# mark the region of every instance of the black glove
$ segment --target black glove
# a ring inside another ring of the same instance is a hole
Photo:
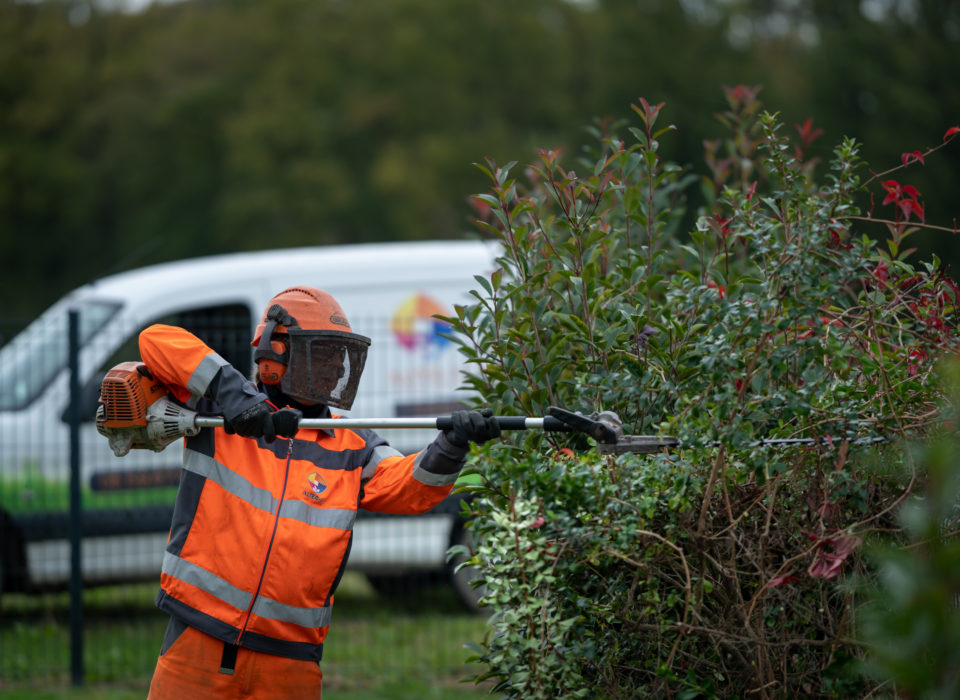
[[[302,415],[300,410],[289,408],[284,408],[269,415],[272,420],[272,427],[276,436],[287,438],[292,438],[296,434]]]
[[[264,425],[271,413],[271,406],[266,402],[261,402],[246,409],[232,419],[224,419],[224,426],[227,433],[236,433],[243,437],[252,437],[257,438],[264,435]]]
[[[451,416],[452,427],[444,432],[446,439],[455,446],[466,447],[472,442],[480,444],[500,436],[501,432],[499,424],[496,419],[492,417],[492,410],[485,409],[481,412],[466,410],[454,411]]]
[[[257,438],[264,437],[266,442],[272,443],[278,435],[287,438],[292,437],[296,434],[301,416],[300,411],[293,409],[283,409],[272,413],[270,403],[262,402],[245,410],[238,416],[231,420],[224,419],[224,428],[227,433],[235,433],[245,437]]]

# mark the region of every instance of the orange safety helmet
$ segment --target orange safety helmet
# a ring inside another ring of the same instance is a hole
[[[349,409],[352,405],[365,362],[370,339],[353,332],[344,312],[335,299],[325,291],[312,287],[299,286],[286,289],[271,299],[256,329],[251,344],[256,348],[254,355],[261,381],[269,385],[279,385],[284,394],[292,398]]]

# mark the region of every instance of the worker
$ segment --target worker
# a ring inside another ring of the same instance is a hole
[[[253,336],[255,375],[251,381],[190,332],[173,326],[155,325],[143,330],[138,340],[143,363],[181,402],[202,412],[215,411],[224,417],[224,428],[207,428],[185,441],[182,474],[163,562],[157,606],[170,615],[148,698],[320,698],[322,673],[319,664],[331,616],[334,593],[345,569],[358,509],[394,514],[422,514],[448,496],[472,444],[499,437],[500,427],[488,411],[454,411],[451,429],[442,432],[422,451],[405,456],[372,431],[360,429],[299,429],[299,419],[333,417],[330,407],[349,409],[353,403],[370,340],[354,332],[335,298],[316,288],[301,286],[283,290],[270,301]]]

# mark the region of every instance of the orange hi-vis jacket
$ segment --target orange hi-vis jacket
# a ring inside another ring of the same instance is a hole
[[[163,559],[158,606],[183,622],[229,644],[296,659],[319,661],[330,621],[333,596],[349,554],[358,508],[379,512],[412,514],[427,511],[448,496],[467,450],[451,445],[442,434],[422,451],[405,457],[372,431],[341,429],[331,431],[302,429],[291,439],[278,438],[272,443],[208,428],[186,439],[182,473],[168,542]],[[155,324],[140,333],[141,358],[157,379],[165,383],[176,398],[194,407],[213,401],[225,416],[235,416],[267,396],[188,330]]]

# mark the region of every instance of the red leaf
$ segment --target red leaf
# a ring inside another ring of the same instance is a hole
[[[888,192],[881,205],[886,205],[900,200],[902,193],[901,188],[898,182],[894,180],[889,180],[882,183],[882,187]]]
[[[741,107],[752,104],[757,98],[757,94],[760,90],[759,85],[751,88],[742,84],[731,87],[723,85],[723,92],[731,106],[735,111],[739,111]]]
[[[960,132],[960,126],[955,126],[948,129],[945,133],[943,138],[944,142],[946,141]]]
[[[802,143],[804,147],[808,147],[825,132],[820,128],[813,129],[812,125],[812,118],[807,118],[802,125],[796,124],[794,126],[801,138]]]
[[[726,289],[724,285],[718,285],[714,280],[708,280],[705,285],[709,288],[716,289],[721,299],[725,297]]]
[[[834,546],[837,552],[841,554],[848,555],[858,548],[862,543],[862,539],[853,535],[843,535],[829,540],[829,543]]]
[[[906,152],[901,155],[901,160],[904,166],[905,166],[914,161],[918,161],[922,164],[925,164],[924,158],[923,154],[919,151],[915,151],[913,152]]]
[[[784,575],[775,578],[768,582],[765,586],[765,588],[772,588],[777,586],[784,585],[792,583],[799,581],[798,577],[791,575]]]
[[[853,245],[849,243],[845,244],[841,242],[840,235],[837,230],[831,228],[829,231],[833,245],[837,247],[842,249],[849,250],[853,248]]]
[[[729,234],[729,226],[730,218],[724,218],[719,214],[715,214],[714,219],[720,230],[721,234]]]
[[[665,103],[662,102],[653,106],[650,105],[645,98],[641,97],[639,99],[642,106],[644,114],[643,114],[645,123],[649,126],[653,124]]]
[[[922,206],[914,200],[910,199],[904,199],[899,202],[898,205],[903,213],[905,219],[909,220],[911,213],[915,214],[922,222],[924,219],[924,212]]]
[[[872,272],[871,275],[882,282],[887,282],[889,266],[885,261],[879,261]]]
[[[831,579],[837,576],[841,571],[843,562],[847,556],[827,552],[823,552],[818,557],[811,565],[808,570],[808,575],[812,578],[818,578]]]
[[[862,542],[861,538],[850,535],[845,535],[839,537],[826,540],[808,569],[808,575],[813,578],[820,578],[831,579],[837,576],[841,571],[845,560]],[[831,547],[833,551],[827,551],[827,547]]]
[[[922,197],[917,189],[911,185],[904,185],[902,188],[902,192],[906,195],[914,199],[918,199]]]

